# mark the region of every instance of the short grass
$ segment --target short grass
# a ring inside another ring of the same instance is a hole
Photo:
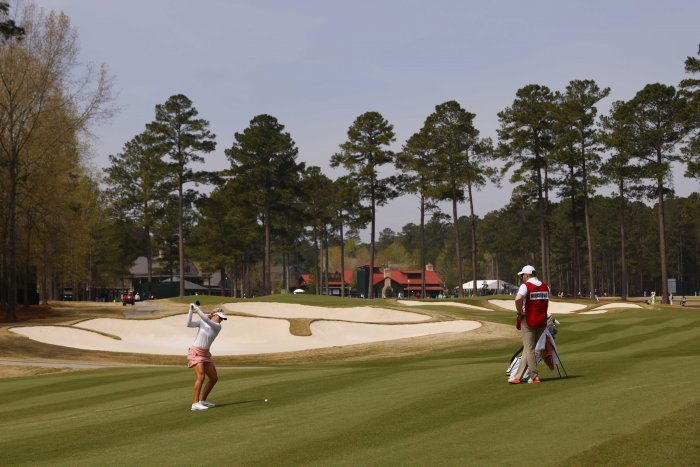
[[[659,308],[583,316],[562,315],[558,345],[569,379],[559,379],[556,372],[542,371],[545,380],[539,385],[507,385],[504,373],[508,358],[519,345],[517,340],[489,347],[443,349],[418,355],[348,362],[339,360],[255,368],[219,367],[220,381],[211,397],[220,407],[204,412],[189,412],[192,372],[182,367],[95,370],[0,379],[0,456],[3,465],[463,465],[700,465],[700,370],[700,313],[696,310]],[[495,312],[496,321],[506,320],[505,315]],[[476,312],[485,320],[489,312]]]

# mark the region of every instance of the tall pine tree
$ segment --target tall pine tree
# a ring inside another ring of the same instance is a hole
[[[264,231],[264,251],[263,284],[264,295],[272,292],[271,268],[271,250],[273,227],[276,221],[274,216],[286,202],[293,198],[297,190],[304,164],[296,161],[298,150],[290,134],[284,131],[284,126],[273,116],[264,114],[253,117],[248,127],[243,132],[235,133],[233,145],[225,152],[231,164],[230,173],[246,190],[236,202],[248,203],[256,213]]]
[[[395,176],[381,177],[379,171],[382,166],[395,164],[395,154],[387,147],[396,140],[393,127],[379,112],[367,112],[357,117],[349,128],[347,134],[348,140],[340,145],[341,151],[333,155],[331,159],[331,167],[343,166],[354,180],[359,191],[361,199],[365,201],[370,211],[371,226],[370,241],[370,258],[368,274],[368,298],[374,298],[373,276],[375,256],[376,220],[376,207],[381,206],[398,196],[399,177]]]
[[[209,122],[197,117],[198,113],[191,100],[182,94],[172,96],[163,104],[157,105],[155,109],[155,120],[146,125],[145,142],[150,145],[163,156],[167,167],[166,176],[172,188],[176,193],[177,206],[179,282],[179,295],[185,296],[185,247],[184,210],[189,207],[188,195],[185,191],[185,185],[192,182],[203,182],[207,180],[207,173],[203,171],[195,171],[192,167],[192,163],[204,163],[204,158],[199,154],[213,152],[216,146],[215,135],[208,130]]]

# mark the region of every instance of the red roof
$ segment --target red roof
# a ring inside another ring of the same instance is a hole
[[[349,285],[352,281],[353,275],[354,270],[344,270],[343,273],[343,278],[345,285]],[[331,286],[340,286],[342,281],[338,280],[330,280],[329,278],[328,285]],[[333,275],[334,276],[338,276],[340,273],[340,271],[336,271]]]
[[[354,270],[344,270],[343,273],[345,285],[352,283],[353,276]],[[314,280],[311,274],[301,274],[300,277],[304,285],[314,284]],[[342,281],[338,280],[329,280],[328,283],[329,286],[336,286],[340,287]],[[334,273],[329,275],[329,277],[338,277],[341,271],[337,271]],[[289,286],[292,288],[297,286]]]
[[[414,285],[410,285],[410,290],[420,290],[422,270],[401,270],[391,269],[389,272],[389,276],[393,282],[405,287],[408,288],[410,279],[410,283],[415,285],[418,289],[414,289]],[[443,282],[438,274],[434,271],[430,271],[426,270],[425,281],[427,290],[429,286],[438,287],[441,291]],[[384,281],[385,277],[383,271],[382,273],[373,273],[373,284],[376,285]],[[429,289],[432,290],[439,290],[437,289]]]

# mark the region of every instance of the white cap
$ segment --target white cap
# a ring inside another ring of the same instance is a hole
[[[218,316],[223,320],[227,320],[227,317],[223,311],[216,311],[214,314]]]
[[[517,274],[520,276],[524,274],[533,275],[535,275],[535,269],[533,266],[527,265],[522,268],[522,270]]]

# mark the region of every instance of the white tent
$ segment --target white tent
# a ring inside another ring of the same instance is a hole
[[[508,292],[513,289],[517,289],[517,287],[509,283],[502,280],[492,279],[482,279],[476,281],[476,287],[477,291],[486,290],[498,291],[500,293],[504,291]],[[469,281],[464,283],[462,287],[465,291],[473,292],[474,285],[474,281]]]

